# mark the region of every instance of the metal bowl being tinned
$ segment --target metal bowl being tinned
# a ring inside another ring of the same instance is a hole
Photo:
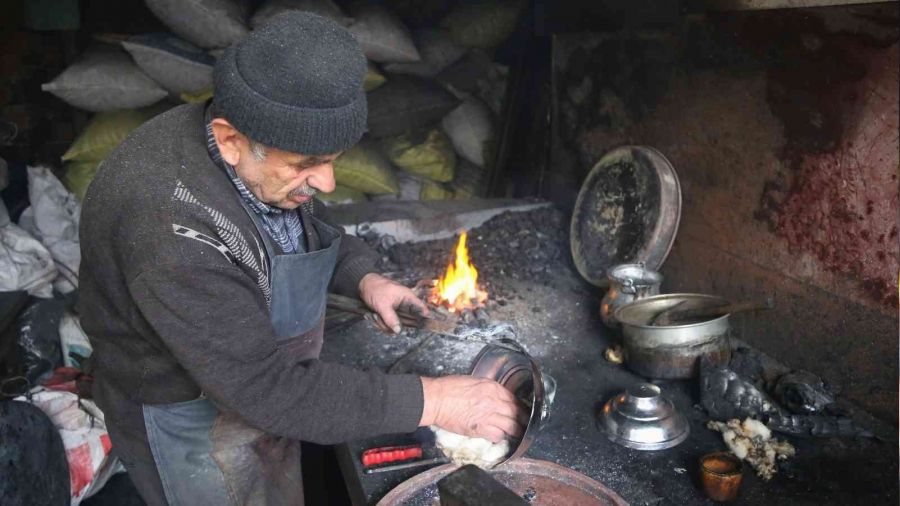
[[[552,397],[555,393],[555,385],[553,381],[542,375],[538,364],[522,348],[493,344],[487,344],[474,359],[471,375],[495,380],[531,407],[530,417],[521,441],[510,441],[511,451],[498,465],[522,456],[531,446],[544,423],[549,419]]]
[[[604,287],[608,284],[607,269],[618,264],[643,262],[648,270],[658,270],[670,251],[679,225],[682,201],[680,184],[674,168],[668,160],[655,149],[645,146],[624,146],[612,150],[600,159],[583,182],[576,201],[570,228],[570,247],[574,263],[581,276],[593,285]]]
[[[644,377],[655,379],[687,379],[698,375],[700,358],[705,356],[712,364],[725,364],[730,358],[730,348],[728,339],[730,327],[728,314],[713,319],[668,326],[655,326],[651,323],[662,312],[676,307],[680,310],[727,304],[727,300],[713,295],[681,293],[653,296],[624,305],[615,311],[614,316],[621,323],[627,365],[631,370]]]
[[[611,399],[605,404],[601,415],[603,427],[610,440],[627,447],[640,450],[659,450],[673,447],[685,440],[689,434],[689,425],[684,417],[676,411],[671,401],[663,396],[659,387],[645,382],[635,386]]]

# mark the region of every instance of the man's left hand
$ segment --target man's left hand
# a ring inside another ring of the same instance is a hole
[[[417,312],[423,316],[427,316],[429,311],[425,303],[416,296],[412,290],[390,279],[375,273],[369,273],[362,278],[359,284],[360,297],[370,308],[378,314],[384,324],[395,333],[399,333],[402,329],[396,309],[403,307],[411,311]]]

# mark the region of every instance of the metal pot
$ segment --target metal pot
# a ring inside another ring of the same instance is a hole
[[[678,306],[678,310],[726,304],[727,300],[717,296],[684,293],[652,296],[620,307],[613,313],[622,326],[626,363],[631,370],[645,377],[657,379],[684,379],[696,376],[699,370],[699,359],[705,355],[715,364],[726,364],[730,358],[730,349],[728,338],[730,331],[728,314],[702,322],[668,326],[654,326],[650,324],[660,312]]]
[[[600,314],[603,322],[607,327],[616,328],[620,326],[614,315],[615,310],[631,302],[659,294],[661,284],[663,277],[660,273],[646,268],[644,262],[632,264],[623,264],[611,267],[606,274],[609,281],[609,288],[601,302]]]
[[[528,450],[542,428],[549,418],[551,406],[556,392],[556,382],[550,376],[543,374],[534,359],[520,346],[514,343],[490,344],[483,347],[474,360],[471,375],[477,377],[495,380],[521,399],[530,400],[531,410],[528,422],[520,442],[512,441],[510,453],[498,465],[522,456]]]

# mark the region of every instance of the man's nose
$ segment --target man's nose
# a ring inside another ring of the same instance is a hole
[[[333,162],[327,163],[315,166],[310,170],[312,171],[307,180],[307,184],[315,189],[324,193],[331,193],[335,188],[336,183],[334,177]]]

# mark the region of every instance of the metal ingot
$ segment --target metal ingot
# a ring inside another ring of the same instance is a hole
[[[627,447],[639,450],[660,450],[676,446],[688,437],[690,428],[685,418],[677,412],[671,401],[663,396],[659,387],[648,382],[631,388],[609,400],[602,410],[602,425],[610,440]]]

